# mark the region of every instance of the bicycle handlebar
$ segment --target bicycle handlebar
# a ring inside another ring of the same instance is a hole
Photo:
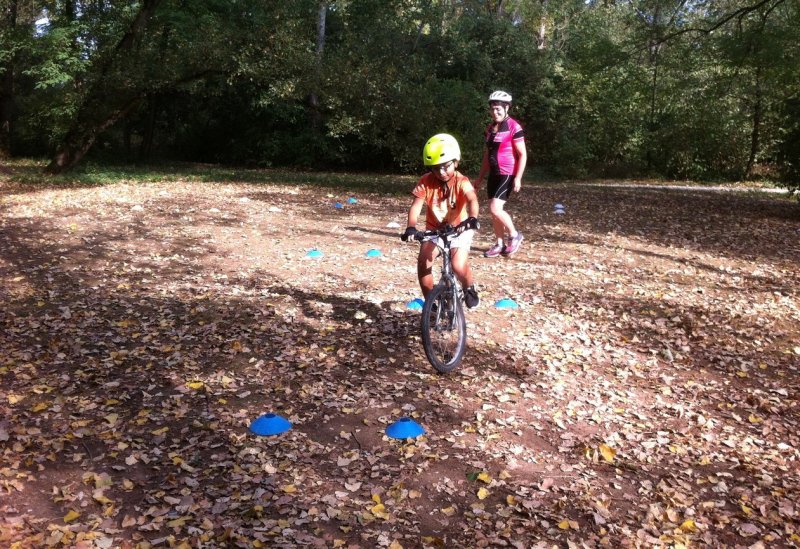
[[[459,230],[466,221],[456,226],[446,225],[440,229],[423,231],[418,231],[414,238],[414,240],[422,241],[431,239],[435,237],[441,238],[455,234],[460,234]],[[476,230],[480,228],[480,223],[477,222]]]
[[[414,238],[416,240],[422,241],[431,239],[435,237],[443,237],[457,233],[457,227],[447,225],[441,229],[434,230],[418,231]]]

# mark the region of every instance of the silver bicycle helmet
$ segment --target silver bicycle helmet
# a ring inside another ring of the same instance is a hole
[[[510,104],[512,103],[512,96],[506,92],[501,90],[497,90],[492,93],[489,97],[489,103],[496,102],[504,102]]]

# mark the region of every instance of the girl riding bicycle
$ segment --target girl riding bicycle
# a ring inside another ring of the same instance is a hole
[[[473,276],[468,260],[474,232],[478,225],[477,218],[479,207],[477,196],[469,179],[457,170],[461,156],[459,144],[454,137],[448,134],[437,134],[428,140],[423,150],[423,162],[429,172],[422,176],[412,192],[414,198],[408,213],[407,229],[401,237],[404,242],[414,238],[418,233],[416,226],[422,206],[426,205],[426,230],[436,230],[448,225],[460,228],[461,234],[451,241],[451,255],[452,267],[464,290],[464,302],[471,310],[479,305],[479,297],[474,285]],[[421,243],[417,267],[420,287],[425,298],[433,287],[432,266],[439,253],[435,239]]]

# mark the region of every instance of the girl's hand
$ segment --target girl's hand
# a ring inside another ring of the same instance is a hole
[[[521,188],[521,179],[519,178],[515,178],[514,183],[513,191],[515,192],[519,192]]]

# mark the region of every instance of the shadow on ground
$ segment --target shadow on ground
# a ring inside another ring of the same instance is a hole
[[[785,207],[726,195],[687,199],[659,193],[541,188],[510,204],[528,238],[524,252],[504,264],[475,257],[473,267],[484,278],[484,307],[470,314],[470,348],[464,366],[452,376],[437,376],[425,361],[417,333],[418,317],[397,298],[415,290],[412,247],[388,244],[382,210],[402,211],[406,198],[370,197],[348,212],[321,211],[327,197],[279,192],[281,212],[268,211],[277,201],[256,188],[216,185],[152,186],[133,198],[91,188],[78,198],[49,195],[68,204],[40,204],[29,194],[0,205],[0,276],[3,280],[0,444],[3,452],[3,542],[76,544],[90,531],[115,545],[126,539],[224,546],[331,544],[337,539],[367,547],[395,539],[405,546],[470,545],[581,541],[592,544],[687,542],[734,545],[757,533],[788,543],[797,520],[797,359],[790,348],[797,335],[797,253],[790,235],[796,225]],[[290,417],[295,428],[277,438],[255,437],[248,424],[266,411]],[[391,441],[383,435],[386,425],[404,415],[414,416],[429,432],[415,441]],[[492,294],[505,283],[524,306],[516,313],[491,310]],[[327,263],[303,261],[303,250],[322,244],[333,250]],[[361,247],[382,244],[386,261],[363,262]],[[547,209],[554,199],[568,204],[568,218],[551,218]],[[297,223],[314,218],[313,230]]]

